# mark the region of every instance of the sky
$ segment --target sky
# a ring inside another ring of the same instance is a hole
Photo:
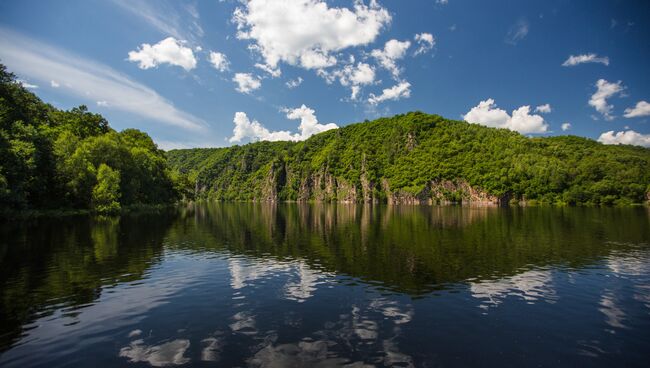
[[[155,0],[7,0],[0,2],[0,61],[16,74],[23,85],[57,108],[68,109],[83,104],[106,117],[114,129],[136,128],[147,132],[162,149],[227,146],[261,140],[303,140],[314,134],[353,123],[416,110],[488,126],[512,129],[528,136],[579,135],[608,144],[632,144],[650,147],[650,2],[628,0],[543,1],[429,0],[215,0],[197,1]]]

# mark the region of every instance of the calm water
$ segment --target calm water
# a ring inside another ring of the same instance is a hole
[[[82,217],[0,225],[0,367],[112,366],[251,366],[255,367],[322,366],[411,366],[422,367],[459,366],[648,366],[650,354],[650,212],[646,209],[513,209],[409,206],[399,207],[312,205],[213,204],[179,209],[166,214],[132,216],[105,220]]]

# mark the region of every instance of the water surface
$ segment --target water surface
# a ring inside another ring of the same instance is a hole
[[[650,214],[648,209],[544,208],[511,209],[456,207],[212,203],[187,207],[161,214],[104,219],[79,217],[0,224],[0,367],[112,366],[250,366],[254,367],[321,366],[412,366],[423,367],[468,366],[647,366],[650,343]]]

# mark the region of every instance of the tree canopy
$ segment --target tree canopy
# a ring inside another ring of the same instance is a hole
[[[127,205],[170,203],[178,199],[180,194],[173,180],[180,177],[169,170],[164,152],[160,150],[146,133],[133,129],[116,132],[101,115],[89,112],[86,106],[80,106],[67,111],[61,110],[43,102],[19,83],[0,63],[0,205],[4,209],[18,210],[27,209],[93,209],[99,212],[113,212]]]

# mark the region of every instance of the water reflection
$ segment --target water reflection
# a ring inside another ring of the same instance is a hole
[[[603,313],[606,317],[605,322],[610,326],[614,328],[624,328],[625,326],[623,322],[625,318],[625,312],[618,305],[618,301],[616,300],[616,296],[612,290],[606,290],[603,294],[599,304],[600,305],[599,311]]]
[[[155,367],[162,367],[172,365],[180,365],[189,362],[188,358],[184,357],[185,353],[190,346],[189,340],[183,339],[179,339],[157,345],[151,346],[144,345],[142,338],[134,341],[128,346],[121,349],[118,356],[128,358],[130,362],[146,362]]]
[[[530,303],[542,300],[550,303],[554,303],[557,297],[552,282],[552,273],[548,270],[530,270],[515,275],[492,281],[487,280],[470,283],[470,289],[473,297],[485,300],[481,307],[486,308],[490,306],[495,306],[503,302],[506,298],[511,296],[518,297]]]
[[[401,352],[397,341],[402,333],[401,325],[411,322],[413,311],[411,306],[401,306],[395,301],[378,298],[365,305],[353,305],[349,312],[340,314],[337,320],[325,322],[322,328],[295,342],[287,343],[277,343],[278,337],[274,331],[268,331],[262,347],[247,362],[248,366],[257,367],[320,366],[326,367],[331,366],[359,367],[370,366],[394,366],[413,367],[413,358],[409,355]],[[354,356],[361,352],[368,353],[360,360],[354,360]]]
[[[313,296],[314,293],[319,285],[326,282],[327,275],[317,270],[312,269],[303,261],[299,261],[294,268],[294,270],[292,279],[297,279],[297,280],[288,282],[284,287],[285,293],[285,297],[290,300],[294,300],[300,303]]]
[[[551,366],[543,351],[560,351],[564,365],[595,365],[622,361],[633,367],[650,345],[650,217],[647,209],[514,209],[406,206],[238,204],[215,203],[185,207],[171,213],[110,219],[41,220],[0,226],[0,366],[38,366],[46,356],[50,366],[71,365],[87,366],[92,355],[101,367],[123,365],[127,362],[153,366],[188,365],[211,361],[224,366],[385,366],[470,365],[479,358],[487,365],[536,363]],[[509,351],[492,354],[507,345]]]
[[[0,225],[0,292],[2,297],[0,312],[0,351],[9,347],[20,337],[23,326],[36,316],[41,318],[67,310],[65,316],[74,317],[79,306],[89,306],[99,298],[103,289],[118,284],[142,279],[150,267],[160,261],[163,247],[162,240],[172,218],[168,216],[144,217],[140,216],[124,221],[117,219],[91,219],[84,217],[51,220],[45,219]]]
[[[185,219],[177,222],[168,235],[175,243],[184,238],[184,245],[201,252],[227,250],[234,253],[274,260],[269,265],[241,277],[255,277],[267,267],[284,267],[279,263],[284,259],[304,259],[306,264],[321,272],[342,273],[374,282],[381,282],[397,291],[416,295],[428,293],[451,284],[471,279],[489,279],[521,273],[534,266],[562,264],[571,267],[581,267],[607,255],[611,248],[602,245],[606,240],[619,239],[629,245],[645,241],[650,237],[647,210],[633,211],[610,209],[596,211],[578,208],[556,209],[517,209],[409,206],[395,207],[255,204],[246,206],[217,203],[188,209]]]

